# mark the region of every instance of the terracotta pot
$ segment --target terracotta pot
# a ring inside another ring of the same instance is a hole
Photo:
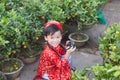
[[[28,57],[20,56],[20,59],[26,64],[31,64],[35,62],[40,56],[41,51],[38,52],[38,53]],[[26,54],[27,54],[27,53],[26,52]]]
[[[35,57],[31,56],[26,58],[24,57],[20,57],[23,61],[25,64],[30,64],[36,61],[38,59],[36,58],[38,57],[34,56]]]
[[[89,39],[89,36],[87,34],[83,33],[72,33],[69,35],[69,39],[74,42],[76,47],[80,47],[84,45]]]

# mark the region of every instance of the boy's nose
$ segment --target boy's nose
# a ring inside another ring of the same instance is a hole
[[[59,39],[54,39],[55,42],[59,41],[57,40]]]

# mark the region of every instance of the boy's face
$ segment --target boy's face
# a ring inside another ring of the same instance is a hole
[[[61,43],[62,35],[60,31],[55,32],[52,36],[52,34],[49,35],[44,37],[47,42],[48,40],[48,42],[51,46],[56,47]]]

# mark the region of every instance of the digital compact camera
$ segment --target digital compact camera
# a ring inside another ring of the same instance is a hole
[[[73,41],[69,41],[71,42],[68,42],[66,46],[66,50],[70,49],[71,47],[74,48],[75,46]]]

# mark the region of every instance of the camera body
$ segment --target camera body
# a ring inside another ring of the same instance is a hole
[[[66,46],[67,47],[66,50],[70,49],[71,47],[74,48],[75,46],[73,41],[69,41]]]

